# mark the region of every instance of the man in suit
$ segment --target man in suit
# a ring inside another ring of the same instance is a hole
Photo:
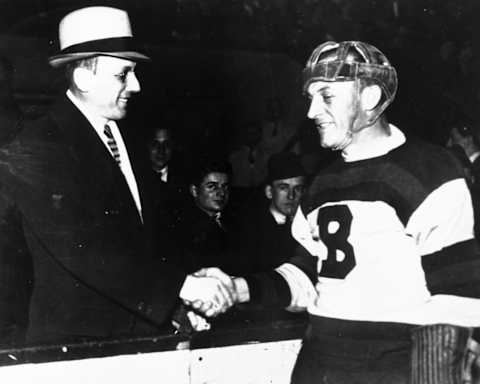
[[[178,209],[174,219],[170,237],[176,246],[178,250],[171,253],[178,263],[188,272],[194,272],[204,267],[226,266],[227,236],[228,219],[225,219],[225,212],[229,199],[231,168],[227,162],[220,160],[209,158],[200,160],[191,172],[189,179],[189,199]]]
[[[154,202],[149,185],[148,159],[143,148],[138,151],[129,144],[135,132],[124,127],[121,120],[126,116],[129,99],[141,89],[135,74],[136,63],[150,59],[136,48],[127,13],[119,9],[107,7],[88,7],[66,14],[59,26],[60,52],[48,59],[53,67],[64,68],[70,83],[67,92],[52,107],[46,117],[24,127],[15,140],[0,151],[0,327],[0,344],[65,342],[159,332],[168,322],[179,297],[187,303],[194,303],[207,317],[218,314],[217,308],[224,304],[231,305],[232,296],[226,286],[211,279],[198,278],[168,264],[161,253],[156,252],[152,236],[154,232],[152,216]]]
[[[243,273],[268,271],[286,262],[293,256],[297,243],[291,235],[291,223],[301,199],[305,188],[305,172],[297,155],[291,152],[281,152],[271,156],[268,162],[268,178],[264,189],[265,199],[260,206],[256,205],[250,208],[246,214],[239,218],[238,228],[231,231],[231,249],[236,253],[235,264],[229,272],[234,273]]]
[[[156,186],[158,190],[156,193],[162,202],[161,206],[167,210],[174,209],[188,198],[188,187],[187,176],[188,172],[185,165],[186,160],[179,151],[172,130],[168,124],[169,122],[165,121],[166,125],[157,126],[150,131],[147,141],[148,151],[150,157],[151,167],[153,173]]]
[[[476,239],[480,240],[480,142],[477,124],[472,119],[463,117],[453,124],[449,132],[449,136],[447,141],[447,145],[461,161],[465,171],[472,198],[473,208],[474,208],[475,234]]]

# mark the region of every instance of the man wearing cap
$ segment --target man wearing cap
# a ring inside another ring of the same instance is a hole
[[[45,117],[26,126],[13,142],[0,151],[0,322],[0,340],[1,344],[65,342],[156,332],[165,325],[179,296],[187,303],[195,302],[198,308],[207,315],[215,315],[232,303],[232,296],[226,285],[212,278],[204,279],[188,275],[165,262],[165,256],[154,250],[152,216],[153,197],[149,193],[149,160],[142,144],[137,153],[129,138],[136,133],[122,124],[130,98],[141,89],[135,73],[137,62],[149,60],[147,56],[139,51],[132,36],[128,14],[123,10],[107,7],[88,7],[70,13],[63,18],[59,28],[60,52],[50,58],[50,64],[56,68],[64,68],[70,82],[68,90],[52,107]]]
[[[267,271],[279,266],[291,258],[297,245],[291,234],[291,224],[305,189],[305,172],[297,155],[291,152],[281,152],[272,155],[268,162],[268,178],[264,189],[265,201],[250,207],[246,214],[240,216],[236,228],[231,231],[231,248],[238,256],[231,258],[235,265],[230,272],[237,273]]]
[[[310,99],[308,117],[314,121],[323,147],[341,151],[341,158],[316,175],[303,198],[292,225],[293,235],[301,245],[293,259],[268,273],[251,275],[235,279],[239,300],[269,305],[308,309],[310,323],[292,375],[292,383],[413,383],[464,383],[471,379],[471,366],[479,351],[475,330],[480,326],[480,263],[473,235],[473,216],[471,200],[461,167],[445,149],[406,138],[402,131],[387,121],[384,111],[394,98],[397,87],[397,73],[382,52],[368,44],[356,41],[325,42],[314,50],[304,70],[304,90]],[[203,270],[204,275],[221,275],[216,271]]]

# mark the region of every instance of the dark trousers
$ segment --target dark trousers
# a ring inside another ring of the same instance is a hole
[[[408,384],[410,379],[410,371],[411,331],[413,326],[404,324],[352,321],[324,318],[316,316],[311,316],[310,323],[306,334],[292,374],[291,384]]]

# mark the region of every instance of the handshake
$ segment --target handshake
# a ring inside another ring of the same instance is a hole
[[[209,325],[202,317],[197,315],[197,313],[207,317],[214,317],[225,312],[236,303],[249,301],[249,294],[247,282],[243,278],[237,277],[233,278],[226,274],[218,268],[204,268],[191,275],[188,275],[183,285],[179,295],[185,305],[190,307],[194,310],[188,312],[187,316],[192,326],[196,330],[202,330],[209,329]]]

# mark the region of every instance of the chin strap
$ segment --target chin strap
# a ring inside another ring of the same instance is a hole
[[[351,131],[349,130],[348,130],[345,135],[344,139],[338,144],[336,146],[332,147],[332,150],[337,151],[341,151],[345,149],[348,145],[350,145],[353,139],[353,135]]]

